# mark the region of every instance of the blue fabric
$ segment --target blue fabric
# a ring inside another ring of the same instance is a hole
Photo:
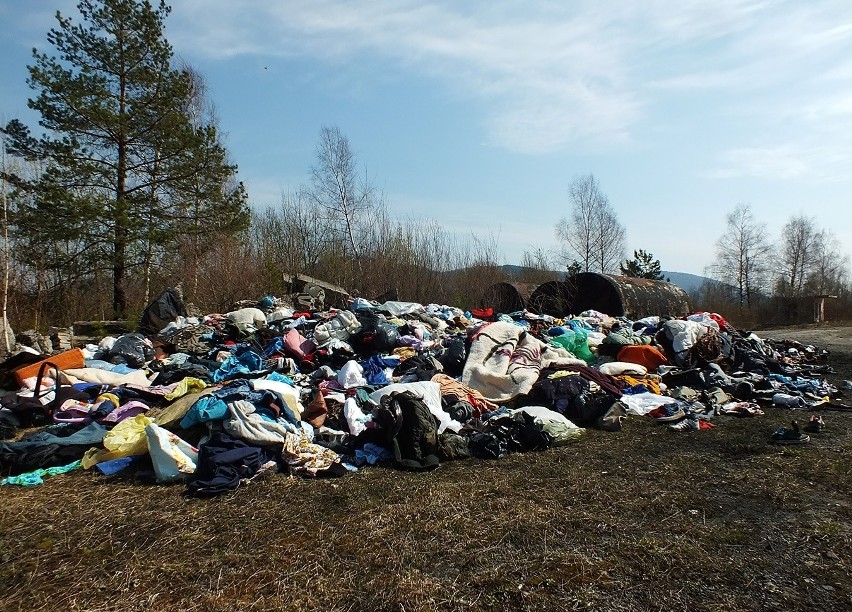
[[[187,429],[197,424],[215,420],[223,420],[228,413],[227,404],[216,396],[204,396],[193,404],[179,423],[182,428]]]
[[[208,496],[221,494],[238,488],[243,478],[249,478],[258,472],[262,465],[268,461],[277,459],[274,450],[253,446],[242,440],[231,436],[224,431],[214,433],[209,441],[199,447],[197,469],[187,483],[187,494],[191,495]]]
[[[366,464],[373,465],[382,461],[390,461],[394,459],[394,455],[387,449],[373,443],[367,443],[362,448],[355,451],[355,465],[362,466]]]
[[[258,408],[275,404],[280,410],[280,418],[284,418],[288,422],[294,425],[299,426],[300,421],[292,410],[287,404],[279,401],[279,396],[271,391],[256,391],[251,386],[250,381],[243,379],[238,379],[230,382],[225,386],[212,394],[215,397],[221,400],[227,404],[239,400],[244,400],[249,402]]]
[[[112,475],[125,469],[138,460],[139,456],[130,456],[126,457],[100,462],[94,467],[104,475]]]
[[[50,427],[30,435],[17,442],[0,443],[5,446],[13,448],[27,448],[54,444],[62,446],[69,446],[86,445],[97,446],[102,442],[108,430],[105,426],[97,423],[91,423],[85,427],[67,436],[57,436],[56,433],[62,433],[72,427],[64,424]]]
[[[263,403],[269,403],[276,400],[277,396],[268,391],[255,391],[251,386],[249,381],[245,379],[238,379],[228,383],[220,389],[212,393],[213,396],[218,398],[227,403],[239,400],[244,400],[254,404]]]
[[[125,364],[114,364],[103,360],[95,359],[85,359],[85,367],[99,369],[119,374],[128,374],[136,371],[136,369],[130,367]]]
[[[626,395],[630,395],[637,394],[646,393],[650,392],[649,388],[644,384],[638,384],[622,389],[622,393]]]
[[[248,374],[261,371],[263,369],[263,365],[261,356],[251,351],[247,350],[239,354],[230,355],[213,374],[213,381],[219,383],[237,377],[243,374]]]
[[[384,371],[385,368],[396,368],[400,363],[400,357],[395,357],[385,358],[380,355],[374,355],[366,360],[359,362],[363,369],[363,373],[367,381],[371,385],[385,385],[390,383]]]
[[[283,337],[276,337],[275,339],[269,342],[266,346],[263,351],[263,356],[267,358],[275,354],[285,354]]]
[[[278,372],[273,372],[266,376],[266,379],[271,381],[278,382],[282,382],[291,385],[295,385],[295,382],[289,377],[282,374]]]

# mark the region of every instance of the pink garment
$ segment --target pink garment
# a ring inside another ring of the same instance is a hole
[[[148,406],[142,402],[133,400],[126,403],[115,409],[100,421],[102,423],[117,423],[125,419],[134,417],[149,410]]]

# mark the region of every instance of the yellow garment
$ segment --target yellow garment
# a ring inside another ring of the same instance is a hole
[[[114,404],[115,408],[118,408],[120,405],[120,399],[115,394],[111,393],[101,393],[96,399],[94,403],[96,406],[107,400]]]
[[[202,397],[214,393],[217,387],[212,386],[199,393],[190,393],[176,400],[166,407],[161,409],[157,408],[150,410],[148,415],[154,418],[155,422],[159,425],[164,426],[168,426],[180,421],[196,401]]]
[[[103,443],[104,449],[96,448],[89,449],[82,458],[82,465],[84,469],[88,469],[98,463],[130,456],[147,454],[148,450],[147,439],[145,429],[154,420],[144,415],[139,415],[120,421],[113,429],[106,434]]]
[[[659,383],[659,377],[653,376],[640,376],[621,375],[614,378],[624,381],[627,386],[634,386],[638,384],[644,384],[649,390],[651,392],[659,395],[661,391]]]
[[[567,370],[558,370],[547,377],[551,380],[569,376],[579,376],[580,374],[579,372]]]
[[[193,377],[186,377],[179,382],[173,391],[165,396],[165,399],[171,401],[181,397],[190,393],[200,392],[208,386],[204,381]]]
[[[398,347],[393,350],[393,354],[399,356],[403,361],[410,358],[415,356],[418,352],[414,349],[409,347]]]

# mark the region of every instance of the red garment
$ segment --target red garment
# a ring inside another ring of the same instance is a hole
[[[731,328],[726,320],[720,315],[716,313],[709,313],[709,317],[715,321],[719,324],[721,330],[726,331],[730,330]]]
[[[493,319],[494,313],[494,309],[490,307],[485,308],[477,308],[471,309],[471,313],[473,317],[484,320],[488,320]]]

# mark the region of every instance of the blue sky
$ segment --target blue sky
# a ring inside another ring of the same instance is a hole
[[[643,248],[661,260],[663,269],[701,274],[714,259],[715,243],[725,232],[724,216],[739,203],[748,202],[774,242],[788,218],[804,213],[835,233],[848,254],[852,240],[852,6],[848,0],[587,1],[320,1],[175,0],[165,31],[177,54],[205,76],[226,142],[255,207],[277,203],[282,193],[307,181],[322,125],[339,127],[384,195],[390,211],[404,218],[436,218],[449,232],[497,239],[505,263],[520,263],[524,250],[558,251],[553,224],[571,211],[566,189],[575,176],[593,172],[627,230],[628,250]],[[76,18],[75,2],[67,0],[0,0],[0,121],[19,118],[36,128],[37,118],[28,111],[26,77],[32,46],[50,52],[45,38],[56,10]]]

